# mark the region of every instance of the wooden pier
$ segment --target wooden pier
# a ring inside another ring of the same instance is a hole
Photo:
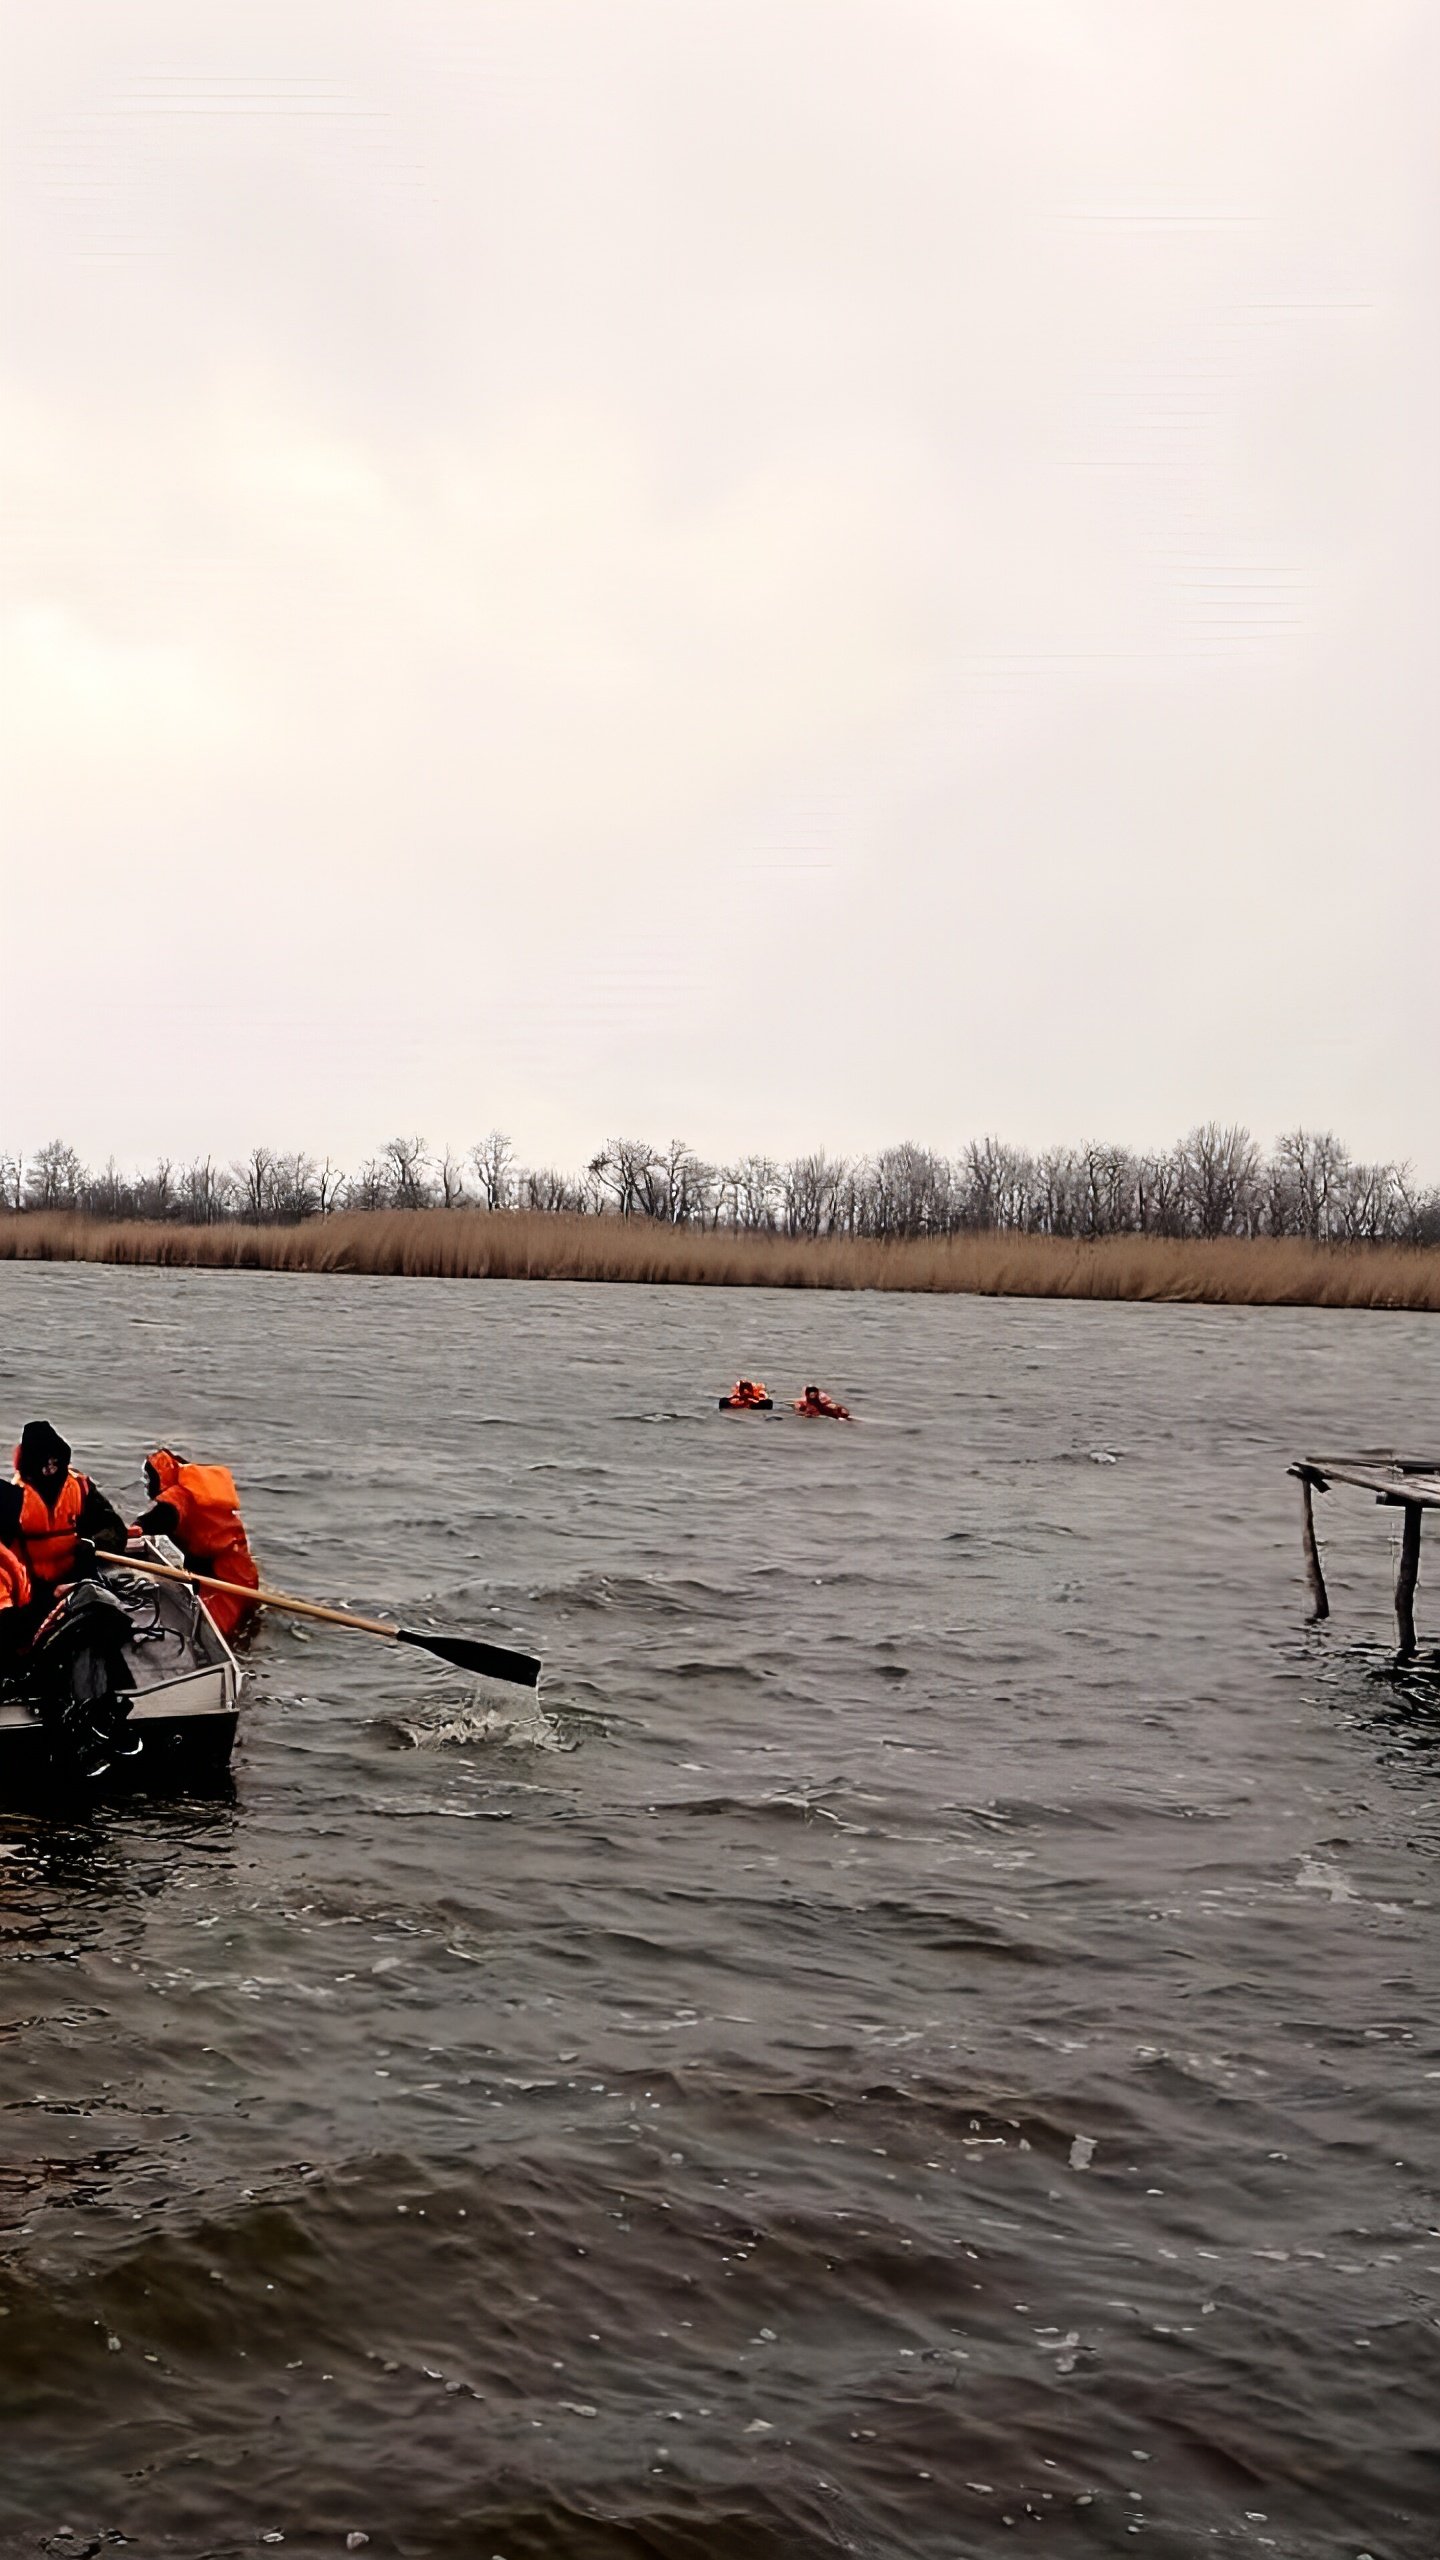
[[[1413,1661],[1416,1653],[1414,1606],[1418,1579],[1422,1521],[1425,1510],[1440,1510],[1440,1459],[1404,1457],[1388,1451],[1368,1450],[1334,1457],[1308,1456],[1296,1462],[1287,1471],[1300,1482],[1303,1508],[1303,1548],[1312,1601],[1312,1623],[1328,1618],[1329,1604],[1315,1536],[1312,1494],[1327,1492],[1333,1482],[1371,1491],[1378,1503],[1404,1511],[1400,1556],[1394,1596],[1401,1664]]]

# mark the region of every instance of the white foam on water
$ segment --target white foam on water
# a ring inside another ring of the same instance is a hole
[[[476,1684],[429,1715],[412,1714],[395,1720],[395,1729],[416,1749],[516,1748],[560,1753],[575,1747],[562,1736],[541,1705],[538,1690],[526,1690],[513,1702],[497,1705],[487,1690]]]
[[[1055,2355],[1056,2371],[1063,2376],[1074,2371],[1081,2342],[1080,2332],[1072,2328],[1064,2333],[1053,2327],[1045,2327],[1036,2332],[1040,2352]]]
[[[1296,1881],[1299,1889],[1327,1892],[1332,1903],[1353,1902],[1361,1899],[1351,1881],[1336,1867],[1328,1866],[1306,1854],[1299,1859]]]
[[[1088,2168],[1095,2154],[1096,2144],[1093,2138],[1078,2134],[1072,2140],[1069,2155],[1069,2164],[1073,2170],[1082,2171]]]

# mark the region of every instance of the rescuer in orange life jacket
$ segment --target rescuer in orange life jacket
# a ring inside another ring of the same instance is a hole
[[[32,1585],[20,1547],[21,1492],[17,1486],[0,1480],[0,1679],[11,1667],[27,1642],[33,1614],[31,1607]]]
[[[47,1604],[57,1584],[72,1579],[93,1559],[87,1548],[123,1556],[128,1532],[118,1513],[87,1476],[70,1471],[71,1448],[46,1420],[27,1422],[14,1454],[15,1478],[21,1497],[18,1545],[34,1588],[34,1600]]]
[[[850,1420],[854,1419],[846,1407],[831,1398],[815,1385],[807,1385],[801,1397],[794,1400],[793,1410],[803,1415]]]
[[[137,1523],[141,1531],[165,1534],[180,1548],[191,1571],[257,1589],[259,1578],[240,1515],[234,1478],[224,1466],[193,1463],[170,1449],[158,1448],[145,1457],[145,1481],[152,1504]],[[250,1623],[257,1604],[226,1594],[210,1592],[203,1595],[208,1612],[222,1636],[234,1636]]]

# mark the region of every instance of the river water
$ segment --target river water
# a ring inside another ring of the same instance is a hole
[[[480,2560],[957,2560],[1030,2542],[1057,2560],[1136,2549],[1421,2558],[1440,2550],[1440,1687],[1388,1679],[1391,1516],[1338,1490],[1321,1506],[1335,1618],[1307,1633],[1291,1455],[1310,1445],[1439,1439],[1432,1319],[1386,1315],[4,1267],[0,1375],[12,1424],[46,1411],[121,1507],[139,1505],[139,1454],[156,1437],[232,1463],[272,1582],[541,1650],[542,1695],[470,1686],[419,1655],[270,1619],[252,1645],[231,1797],[100,1811],[82,1826],[0,1815],[0,2551],[337,2552]],[[855,1428],[715,1411],[740,1369],[788,1397],[813,1376],[854,1405]]]

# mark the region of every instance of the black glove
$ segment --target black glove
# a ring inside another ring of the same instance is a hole
[[[81,1537],[76,1540],[74,1571],[73,1578],[77,1580],[93,1577],[98,1572],[99,1561],[97,1548],[92,1540]]]

